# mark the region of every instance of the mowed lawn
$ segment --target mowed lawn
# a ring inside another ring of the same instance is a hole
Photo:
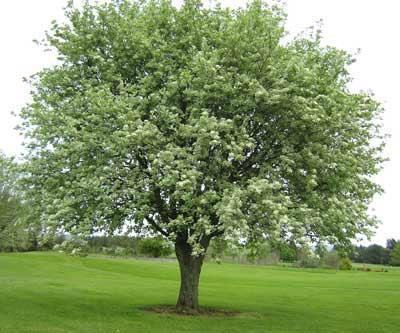
[[[174,304],[178,290],[178,267],[176,263],[127,259],[113,259],[96,257],[76,258],[56,253],[26,253],[22,254],[0,254],[0,333],[29,332],[47,333],[70,332],[95,333],[153,332],[325,332],[400,332],[400,270],[392,270],[386,273],[353,271],[345,272],[322,270],[206,263],[203,269],[200,290],[201,305],[243,312],[236,316],[191,317],[145,312],[142,307],[153,305]]]

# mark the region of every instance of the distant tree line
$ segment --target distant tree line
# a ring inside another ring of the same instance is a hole
[[[173,248],[171,243],[160,237],[136,237],[124,235],[116,235],[114,236],[92,236],[87,241],[89,251],[93,253],[100,253],[113,255],[136,256],[144,256],[157,258],[170,256],[173,252]]]
[[[373,244],[368,246],[354,246],[353,250],[351,253],[350,257],[354,262],[363,263],[376,264],[387,265],[400,266],[400,240],[388,239],[385,247],[377,244]]]
[[[320,267],[337,269],[341,267],[348,266],[348,262],[400,266],[400,240],[388,239],[385,247],[375,244],[368,246],[353,246],[348,249],[333,248],[329,249],[323,244],[319,244],[312,246],[308,244],[298,244],[294,240],[283,242],[266,242],[255,248],[248,248],[239,244],[232,246],[221,240],[217,240],[211,243],[209,254],[209,258],[218,261],[216,262],[224,261],[240,263],[275,264],[279,262],[286,263],[301,267],[314,268]]]
[[[351,263],[345,254],[334,249],[330,251],[324,246],[320,244],[316,246],[311,246],[308,244],[297,244],[294,240],[285,242],[283,241],[266,241],[258,246],[249,248],[242,244],[233,245],[221,240],[216,240],[210,244],[209,259],[219,262],[230,262],[246,264],[254,263],[255,264],[279,264],[277,263],[287,264],[294,267],[315,268],[351,269]]]

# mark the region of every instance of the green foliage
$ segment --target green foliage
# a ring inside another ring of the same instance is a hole
[[[264,242],[251,247],[249,249],[247,252],[247,256],[248,260],[252,263],[261,264],[267,265],[266,264],[272,265],[270,264],[277,264],[279,261],[279,253],[273,249],[269,243],[268,242]]]
[[[32,79],[33,101],[22,110],[23,130],[30,151],[25,168],[30,198],[35,198],[42,218],[48,225],[86,236],[97,230],[109,232],[122,229],[125,223],[136,230],[149,229],[173,240],[182,240],[190,244],[192,255],[203,254],[211,237],[222,236],[229,240],[245,240],[250,244],[269,238],[278,239],[291,235],[295,239],[312,238],[345,245],[358,234],[367,234],[377,221],[367,214],[368,203],[380,188],[370,180],[380,170],[382,143],[378,121],[381,106],[368,93],[351,93],[346,85],[350,81],[348,66],[355,60],[343,50],[322,45],[319,34],[284,42],[284,14],[280,8],[255,0],[244,9],[204,8],[199,1],[186,1],[179,10],[168,1],[119,1],[103,4],[85,4],[82,9],[67,7],[65,24],[54,22],[47,36],[46,46],[56,50],[60,63],[40,72]]]
[[[140,240],[138,244],[138,252],[143,255],[157,258],[159,257],[172,255],[173,251],[170,243],[159,237],[155,237],[153,238],[145,238]]]
[[[117,256],[125,256],[129,255],[129,250],[125,248],[117,246],[114,250],[114,255]]]
[[[70,255],[84,257],[88,255],[88,249],[89,251],[88,243],[87,241],[77,237],[72,237],[68,239],[67,239],[60,244],[57,244],[54,248],[54,250],[60,250]]]
[[[99,253],[103,253],[115,255],[115,254],[121,251],[117,249],[124,248],[124,256],[134,255],[138,255],[138,246],[139,238],[127,236],[128,235],[114,235],[112,236],[92,236],[87,239],[90,252]]]
[[[311,268],[316,268],[320,266],[320,258],[312,251],[311,247],[307,244],[303,244],[302,246],[298,248],[297,253],[297,261],[294,265],[298,267]]]
[[[339,269],[342,270],[351,270],[352,268],[352,264],[350,259],[346,257],[341,259],[340,258],[340,262]]]
[[[99,249],[96,249],[98,254],[99,253],[119,257],[126,257],[131,256],[134,254],[131,249],[119,246],[116,246],[112,247],[102,247],[99,252]]]
[[[320,265],[320,259],[316,256],[310,255],[308,256],[304,256],[295,264],[299,267],[306,268],[318,268]]]
[[[340,263],[341,263],[339,255],[337,251],[331,251],[329,252],[328,252],[322,257],[321,262],[322,266],[326,268],[339,269]]]
[[[321,243],[318,243],[315,248],[314,253],[320,257],[318,258],[322,258],[329,252],[325,244]]]
[[[377,244],[373,244],[367,247],[361,246],[354,248],[351,258],[355,262],[376,264],[387,265],[399,265],[400,263],[397,258],[399,258],[398,249],[400,242],[393,239],[388,239],[386,244],[386,248]]]
[[[286,262],[295,262],[297,259],[297,247],[295,243],[293,242],[280,241],[276,241],[272,243],[272,248],[279,252],[280,259],[281,261]]]
[[[8,158],[0,152],[0,235],[7,228],[12,224],[16,223],[21,206],[20,199],[16,196],[14,187],[15,179],[13,171],[13,164],[12,160]]]
[[[394,246],[393,250],[391,251],[390,258],[390,264],[394,266],[400,266],[400,242],[397,242]]]
[[[400,243],[400,240],[398,241],[394,239],[387,239],[386,246],[387,249],[391,251],[393,250],[397,243]]]
[[[60,245],[66,240],[66,236],[62,234],[58,234],[48,230],[42,231],[36,227],[37,231],[36,230],[38,245],[38,250],[46,251],[48,250],[52,250],[56,245]]]
[[[39,246],[38,247],[38,242],[36,230],[22,226],[18,224],[13,223],[8,225],[0,234],[0,252],[20,252],[37,250]]]
[[[39,230],[37,226],[25,223],[24,218],[27,212],[28,206],[22,199],[17,184],[18,175],[17,170],[17,166],[13,160],[0,152],[0,251],[12,252],[36,250],[38,247]]]
[[[351,258],[354,262],[364,263],[379,264],[388,264],[390,257],[390,250],[381,246],[377,244],[372,244],[367,247],[363,246],[359,246],[354,249]]]
[[[225,255],[228,248],[228,244],[226,240],[221,238],[215,238],[211,243],[209,248],[208,253],[211,257],[212,258],[216,260],[219,260]]]

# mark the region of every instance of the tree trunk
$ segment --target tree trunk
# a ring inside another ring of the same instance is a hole
[[[181,282],[178,300],[176,306],[177,312],[193,313],[197,313],[199,309],[198,294],[198,290],[200,274],[204,258],[204,255],[196,256],[192,256],[192,247],[185,241],[176,241],[175,248],[176,254],[179,264],[180,270]],[[208,243],[204,245],[208,245]]]

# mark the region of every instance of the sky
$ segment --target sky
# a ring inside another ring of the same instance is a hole
[[[353,78],[350,89],[372,91],[378,100],[382,102],[385,109],[383,120],[384,131],[392,136],[388,139],[385,154],[391,161],[386,162],[383,170],[375,180],[384,187],[385,193],[374,200],[370,209],[382,222],[373,238],[366,243],[372,242],[384,245],[387,238],[400,239],[400,220],[397,206],[400,202],[400,156],[397,151],[400,144],[400,84],[400,44],[397,37],[400,32],[400,21],[397,16],[400,11],[400,1],[396,0],[287,0],[285,5],[288,16],[286,27],[291,35],[295,35],[322,19],[323,42],[354,53],[360,48],[360,53],[357,57],[358,61],[352,66],[350,72]],[[0,149],[8,155],[16,155],[22,152],[22,139],[14,128],[19,121],[10,112],[18,112],[29,100],[29,86],[23,82],[22,78],[27,77],[45,67],[49,67],[56,63],[55,54],[44,51],[31,41],[35,39],[41,39],[53,19],[63,20],[63,9],[67,0],[0,0],[0,40],[1,44],[0,57]],[[246,0],[221,0],[222,5],[236,7],[245,5]],[[183,1],[173,0],[173,4],[180,5]]]

